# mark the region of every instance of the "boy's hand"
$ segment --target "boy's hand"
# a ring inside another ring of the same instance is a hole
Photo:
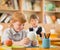
[[[32,45],[35,46],[37,45],[37,41],[32,41]]]
[[[24,39],[20,41],[22,43],[26,45],[29,44],[30,41],[29,38],[24,38]]]
[[[16,42],[13,41],[13,45],[16,45],[27,46],[25,45],[29,44],[30,41],[29,38],[25,38],[20,41]]]

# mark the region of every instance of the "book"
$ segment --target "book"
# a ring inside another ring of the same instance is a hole
[[[24,0],[23,3],[23,10],[32,10],[31,2],[28,0]]]
[[[27,10],[27,5],[26,0],[24,0],[23,3],[23,8],[21,9],[26,10]]]
[[[6,6],[8,10],[13,10],[14,8],[12,0],[5,0],[5,6]]]
[[[18,0],[14,0],[14,6],[15,10],[18,10],[19,8],[18,4]]]
[[[7,14],[5,13],[4,12],[1,16],[0,20],[0,24],[2,22],[4,22],[5,18],[6,20]]]
[[[41,3],[36,2],[34,5],[34,11],[41,11],[40,4]]]
[[[5,0],[0,0],[0,5],[1,5],[5,3]]]
[[[17,0],[0,0],[0,9],[5,10],[18,10],[19,8],[19,1]]]
[[[31,2],[27,1],[27,10],[32,10],[32,7]]]
[[[9,23],[11,19],[11,16],[9,16],[5,19],[4,23]]]

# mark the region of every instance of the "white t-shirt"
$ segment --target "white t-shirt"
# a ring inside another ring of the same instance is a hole
[[[42,28],[42,31],[40,32],[45,33],[45,29],[41,26],[37,26],[36,28],[35,28],[31,26],[31,28],[33,28],[34,33],[35,31],[35,35],[37,35],[36,32],[38,29],[40,27]],[[29,29],[26,31],[30,32]]]

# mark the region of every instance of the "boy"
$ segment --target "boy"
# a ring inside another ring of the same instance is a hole
[[[27,38],[27,33],[24,29],[23,31],[24,25],[24,24],[26,21],[24,17],[26,17],[21,13],[14,13],[14,15],[12,17],[11,22],[10,20],[11,27],[6,29],[4,32],[3,36],[2,37],[2,43],[6,45],[6,41],[8,40],[12,40],[14,46],[15,45],[20,45],[25,46],[29,44],[30,42],[29,38]],[[33,43],[32,42],[32,44],[33,44]]]

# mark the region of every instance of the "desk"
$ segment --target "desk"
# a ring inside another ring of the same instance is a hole
[[[50,38],[51,44],[51,45],[55,45],[60,46],[60,38],[52,38],[51,40]],[[42,44],[42,40],[41,39],[37,41],[39,41],[39,44]]]
[[[30,48],[32,47],[28,48],[30,47],[27,48],[19,46],[17,47],[19,48],[15,48],[7,47],[4,46],[4,48],[7,48],[5,49],[1,49],[2,45],[0,48],[0,50],[60,50],[60,46],[54,47],[56,46],[48,48],[46,49],[47,48],[42,48],[40,43],[40,47],[34,47]],[[58,38],[54,38],[56,39],[51,39],[51,41],[52,45],[54,41],[55,43],[58,42],[60,43],[60,39]],[[39,42],[42,42],[42,40],[39,40]]]
[[[51,38],[50,41],[53,42],[60,42],[60,38]],[[39,42],[43,41],[41,40],[40,38]]]
[[[1,45],[0,50],[60,50],[60,47],[58,46],[52,46],[49,48],[42,48],[42,46],[38,47],[30,47],[24,48],[26,47],[20,48],[22,47],[18,48],[20,47],[16,48],[6,47],[2,47]],[[6,49],[1,49],[1,48],[5,48]]]
[[[60,48],[51,48],[47,49],[41,48],[26,48],[26,50],[60,50]]]
[[[26,50],[60,50],[60,47],[58,46],[50,46],[50,48],[43,48],[41,45],[40,47],[32,48],[26,48]]]
[[[14,50],[60,50],[60,47],[56,46],[58,47],[54,47],[46,48],[38,47],[26,48],[22,49],[24,48],[20,49],[22,48],[18,49],[11,49]]]

